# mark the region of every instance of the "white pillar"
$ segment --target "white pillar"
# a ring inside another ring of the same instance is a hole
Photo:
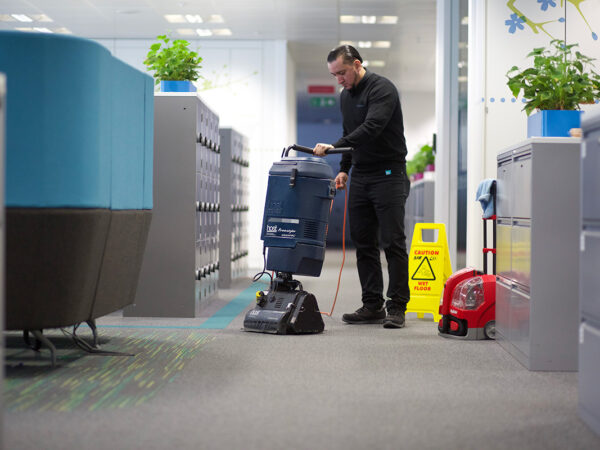
[[[468,132],[467,155],[467,217],[466,266],[470,267],[481,268],[483,259],[482,252],[483,237],[482,210],[475,198],[478,183],[485,178],[486,156],[485,136],[486,114],[485,98],[486,40],[486,2],[479,0],[469,0],[468,63]],[[490,233],[488,247],[492,246]]]
[[[437,42],[436,75],[436,117],[437,139],[435,197],[435,221],[446,225],[450,257],[452,262],[453,270],[456,266],[457,230],[457,191],[458,119],[458,48],[459,4],[458,0],[437,0]]]

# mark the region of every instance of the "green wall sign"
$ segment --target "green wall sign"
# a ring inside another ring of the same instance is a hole
[[[310,106],[312,107],[321,108],[328,107],[332,107],[336,105],[336,101],[335,97],[311,97],[310,100]]]

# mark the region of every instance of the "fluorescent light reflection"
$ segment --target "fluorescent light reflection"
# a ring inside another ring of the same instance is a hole
[[[382,24],[397,24],[398,20],[398,16],[379,16],[377,20],[377,23]]]
[[[391,44],[391,42],[389,41],[376,41],[373,43],[373,47],[376,48],[390,48]]]
[[[186,19],[183,15],[179,14],[166,14],[168,15],[164,15],[165,19],[170,23],[187,23]]]
[[[223,17],[221,15],[217,14],[212,14],[214,15],[210,15],[208,21],[210,23],[223,23],[225,22]]]
[[[359,23],[360,23],[361,19],[360,16],[346,15],[341,15],[340,18],[340,23],[352,24]]]
[[[203,20],[201,16],[196,14],[197,15],[188,14],[184,16],[189,23],[203,23]]]
[[[41,15],[33,15],[31,16],[34,21],[39,22],[53,22],[53,20],[48,16],[44,14],[39,14]]]
[[[223,28],[225,29],[213,29],[212,31],[213,35],[220,36],[231,36],[232,34],[231,30],[227,28]]]
[[[178,34],[185,36],[194,36],[196,35],[196,31],[194,29],[190,28],[179,28],[176,30]]]
[[[22,14],[11,14],[11,16],[15,19],[20,22],[33,22],[33,19],[26,15]]]

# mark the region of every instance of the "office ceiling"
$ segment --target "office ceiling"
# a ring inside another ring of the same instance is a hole
[[[68,28],[74,35],[91,38],[138,38],[151,39],[164,32],[181,28],[230,29],[232,36],[217,36],[202,38],[195,36],[180,36],[187,39],[284,39],[289,41],[289,47],[297,68],[296,75],[298,91],[305,92],[308,84],[335,84],[327,71],[325,60],[327,53],[342,40],[357,41],[390,41],[390,48],[377,49],[371,48],[359,49],[364,59],[385,61],[385,66],[372,69],[392,79],[401,91],[434,91],[435,73],[436,0],[174,0],[1,0],[0,15],[20,14],[35,15],[45,14],[54,22],[0,22],[0,29],[13,29],[18,26],[27,27]],[[397,24],[340,24],[340,15],[373,16],[398,16]],[[164,14],[199,14],[206,22],[201,24],[168,23]],[[208,17],[216,14],[221,15],[225,23],[206,23]]]

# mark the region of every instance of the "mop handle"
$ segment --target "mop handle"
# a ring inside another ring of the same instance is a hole
[[[308,147],[301,146],[296,144],[294,144],[285,149],[283,156],[287,156],[290,150],[294,150],[305,153],[313,154],[313,149]],[[325,154],[335,154],[351,152],[354,150],[352,147],[342,147],[338,148],[334,148],[326,150]]]

